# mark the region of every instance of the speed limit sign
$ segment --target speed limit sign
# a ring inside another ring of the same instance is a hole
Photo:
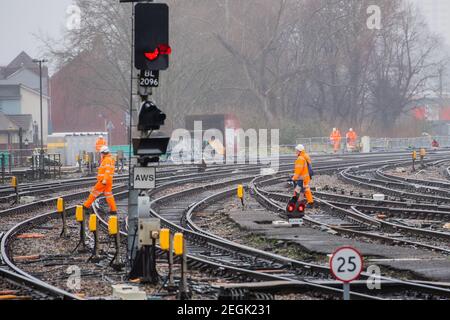
[[[351,247],[343,247],[336,250],[333,254],[330,260],[330,265],[331,271],[333,275],[337,280],[347,283],[351,282],[357,279],[360,275],[363,269],[363,260],[361,254],[355,249]]]
[[[343,282],[344,294],[344,300],[350,300],[350,283],[355,280],[359,277],[363,269],[363,260],[361,254],[355,249],[351,247],[343,247],[336,250],[332,255],[330,259],[330,266],[331,272],[336,279]]]

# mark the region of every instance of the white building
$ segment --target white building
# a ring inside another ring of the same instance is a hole
[[[33,124],[37,125],[38,132],[34,132],[32,139],[28,141],[32,144],[38,145],[40,141],[40,130],[41,126],[40,107],[40,96],[39,92],[20,84],[21,85],[0,85],[0,112],[8,116],[19,115],[31,115]],[[43,95],[42,113],[43,123],[43,140],[45,145],[47,143],[48,129],[48,114],[50,99],[47,95]],[[29,128],[21,128],[25,130]]]
[[[41,121],[40,98],[40,74],[39,65],[33,61],[31,57],[22,51],[18,56],[5,67],[0,67],[0,112],[7,116],[22,115],[31,115],[33,132],[31,139],[28,140],[30,144],[40,145],[40,128],[43,127],[43,142],[46,144],[49,131],[50,108],[49,85],[48,68],[42,67],[42,90],[43,94],[42,109],[42,124]],[[23,131],[28,131],[30,128],[22,128]]]

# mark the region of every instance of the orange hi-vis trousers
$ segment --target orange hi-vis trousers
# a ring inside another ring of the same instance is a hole
[[[341,145],[341,139],[336,139],[338,140],[334,140],[333,143],[333,149],[336,154],[340,149]]]
[[[294,194],[296,196],[300,195],[301,194],[303,188],[304,195],[306,199],[309,204],[313,204],[314,202],[313,196],[310,188],[309,184],[311,180],[309,176],[307,177],[302,178],[304,179],[298,180],[298,183],[302,184],[302,186],[298,185],[296,186]]]
[[[91,207],[96,198],[102,194],[103,193],[105,197],[109,207],[111,211],[116,212],[117,212],[117,208],[114,197],[112,191],[112,183],[108,183],[107,181],[106,185],[104,185],[100,181],[96,183],[96,184],[92,190],[88,198],[84,204],[84,207],[89,208]]]

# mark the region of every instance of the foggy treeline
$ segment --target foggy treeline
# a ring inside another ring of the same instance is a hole
[[[438,75],[445,62],[439,39],[430,34],[420,14],[404,0],[169,0],[172,56],[169,70],[161,73],[161,85],[155,92],[154,98],[157,104],[168,116],[167,124],[170,129],[184,126],[185,114],[234,112],[240,119],[243,127],[283,128],[283,140],[301,136],[320,136],[328,133],[332,127],[353,128],[370,134],[387,135],[395,131],[397,120],[408,111],[412,103],[426,93],[436,91]],[[93,104],[107,105],[113,110],[128,110],[130,81],[131,7],[116,0],[75,0],[81,10],[81,29],[68,31],[63,42],[47,42],[49,50],[57,58],[61,66],[69,62],[88,72],[73,73],[73,87],[80,89]],[[368,28],[373,15],[366,10],[373,4],[381,9],[381,29]]]

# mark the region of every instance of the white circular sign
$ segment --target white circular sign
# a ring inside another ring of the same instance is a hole
[[[351,282],[357,279],[360,275],[363,269],[363,260],[361,254],[355,249],[351,247],[343,247],[336,250],[333,254],[330,260],[330,265],[331,271],[333,275],[336,279],[346,283]]]

